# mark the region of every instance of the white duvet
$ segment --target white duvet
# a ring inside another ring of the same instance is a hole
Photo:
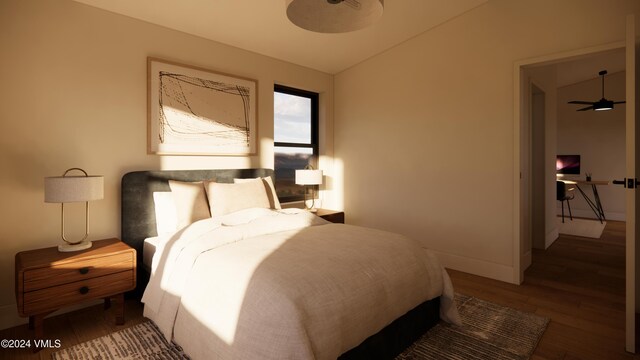
[[[151,277],[142,300],[145,304],[144,314],[156,323],[168,340],[175,340],[192,359],[335,359],[422,302],[441,296],[441,317],[447,321],[459,323],[450,280],[433,255],[415,242],[397,234],[341,224],[331,224],[308,212],[275,211],[263,209],[251,209],[216,219],[201,220],[183,229],[164,243],[159,244],[153,259]]]

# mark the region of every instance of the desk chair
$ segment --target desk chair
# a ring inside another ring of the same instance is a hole
[[[564,202],[566,200],[569,211],[570,216],[570,220],[573,220],[572,217],[570,205],[569,200],[574,200],[574,195],[572,192],[573,188],[571,188],[567,191],[565,182],[560,181],[556,181],[557,195],[557,201],[561,201],[562,211],[562,221],[564,224]]]

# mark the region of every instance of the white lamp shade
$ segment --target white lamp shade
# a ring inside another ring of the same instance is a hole
[[[316,32],[325,33],[339,33],[353,31],[362,29],[372,24],[382,16],[384,8],[383,0],[345,0],[334,4],[330,3],[326,0],[287,0],[287,16],[292,23],[304,29]]]
[[[319,185],[323,183],[323,174],[322,170],[308,169],[303,170],[295,170],[295,183],[298,185]]]
[[[45,177],[45,202],[50,203],[60,203],[83,202],[103,199],[103,187],[104,180],[103,176],[67,176],[63,177]]]

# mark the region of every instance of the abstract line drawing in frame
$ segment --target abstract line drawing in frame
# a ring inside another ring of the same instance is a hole
[[[257,115],[257,81],[215,72],[200,68],[175,63],[155,58],[148,58],[148,150],[149,154],[168,155],[256,155]]]

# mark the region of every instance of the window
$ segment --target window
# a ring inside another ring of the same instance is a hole
[[[298,89],[275,85],[274,90],[274,157],[275,185],[280,202],[286,202],[304,200],[304,187],[295,184],[295,169],[304,169],[306,165],[310,164],[317,168],[318,148],[318,94]]]

